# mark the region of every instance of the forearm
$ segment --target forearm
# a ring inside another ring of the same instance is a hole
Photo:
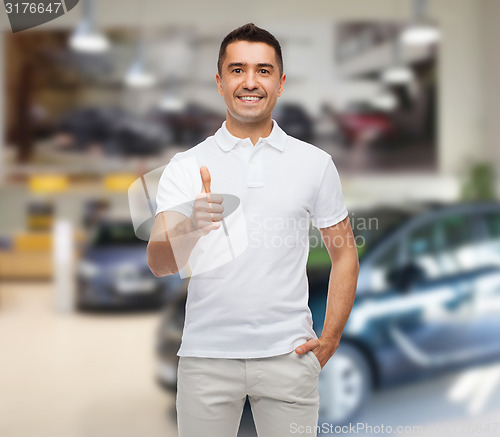
[[[148,264],[154,275],[159,277],[174,274],[184,267],[188,261],[190,254],[200,238],[200,235],[194,231],[190,218],[186,218],[169,229],[164,220],[160,223],[163,224],[153,231],[147,248]]]
[[[352,309],[355,298],[359,267],[357,253],[350,252],[348,256],[341,257],[333,263],[330,274],[325,319],[321,337],[337,347]]]

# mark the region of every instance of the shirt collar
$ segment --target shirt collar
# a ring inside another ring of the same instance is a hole
[[[225,151],[229,151],[234,148],[235,145],[243,139],[236,137],[230,133],[226,127],[226,121],[224,121],[222,125],[215,134],[215,140],[218,145],[221,149]],[[273,118],[273,127],[271,132],[269,136],[265,138],[260,138],[268,144],[272,146],[281,151],[283,151],[287,138],[287,134],[278,126],[277,122]]]

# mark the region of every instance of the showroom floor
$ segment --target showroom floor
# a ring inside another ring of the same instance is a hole
[[[154,377],[155,366],[153,341],[159,313],[123,314],[92,314],[58,313],[55,309],[52,283],[13,283],[0,285],[0,435],[8,437],[100,437],[157,436],[168,437],[177,435],[175,423],[169,415],[175,398],[162,391],[156,383]]]
[[[175,400],[173,395],[163,392],[155,382],[154,336],[160,313],[110,314],[81,314],[56,312],[53,286],[48,283],[0,283],[0,437],[173,437],[178,435],[172,415]],[[452,426],[460,436],[468,437],[470,428],[475,431],[477,426],[487,435],[498,435],[500,403],[500,368],[498,363],[472,369],[453,372],[431,379],[388,389],[373,395],[372,402],[354,424],[417,426],[418,430],[392,434],[419,437],[427,437],[444,434],[433,432],[433,424]],[[457,399],[456,393],[463,392],[465,379],[470,380],[473,375],[489,381],[490,393],[485,393],[479,384],[475,392]],[[244,414],[238,437],[257,437],[251,413]],[[477,412],[470,413],[479,399],[483,405]],[[357,431],[356,435],[374,435]]]

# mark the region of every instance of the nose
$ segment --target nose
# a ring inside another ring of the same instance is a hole
[[[256,88],[258,88],[258,83],[256,79],[256,75],[254,71],[250,71],[245,75],[245,79],[243,85],[244,89],[252,90]]]

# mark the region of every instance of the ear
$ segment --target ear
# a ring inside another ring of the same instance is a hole
[[[216,80],[218,91],[221,96],[223,95],[222,79],[219,74],[220,73],[216,73]]]
[[[286,80],[286,74],[283,74],[280,80],[280,83],[278,93],[278,97],[281,97],[282,93],[283,93],[284,87]]]

